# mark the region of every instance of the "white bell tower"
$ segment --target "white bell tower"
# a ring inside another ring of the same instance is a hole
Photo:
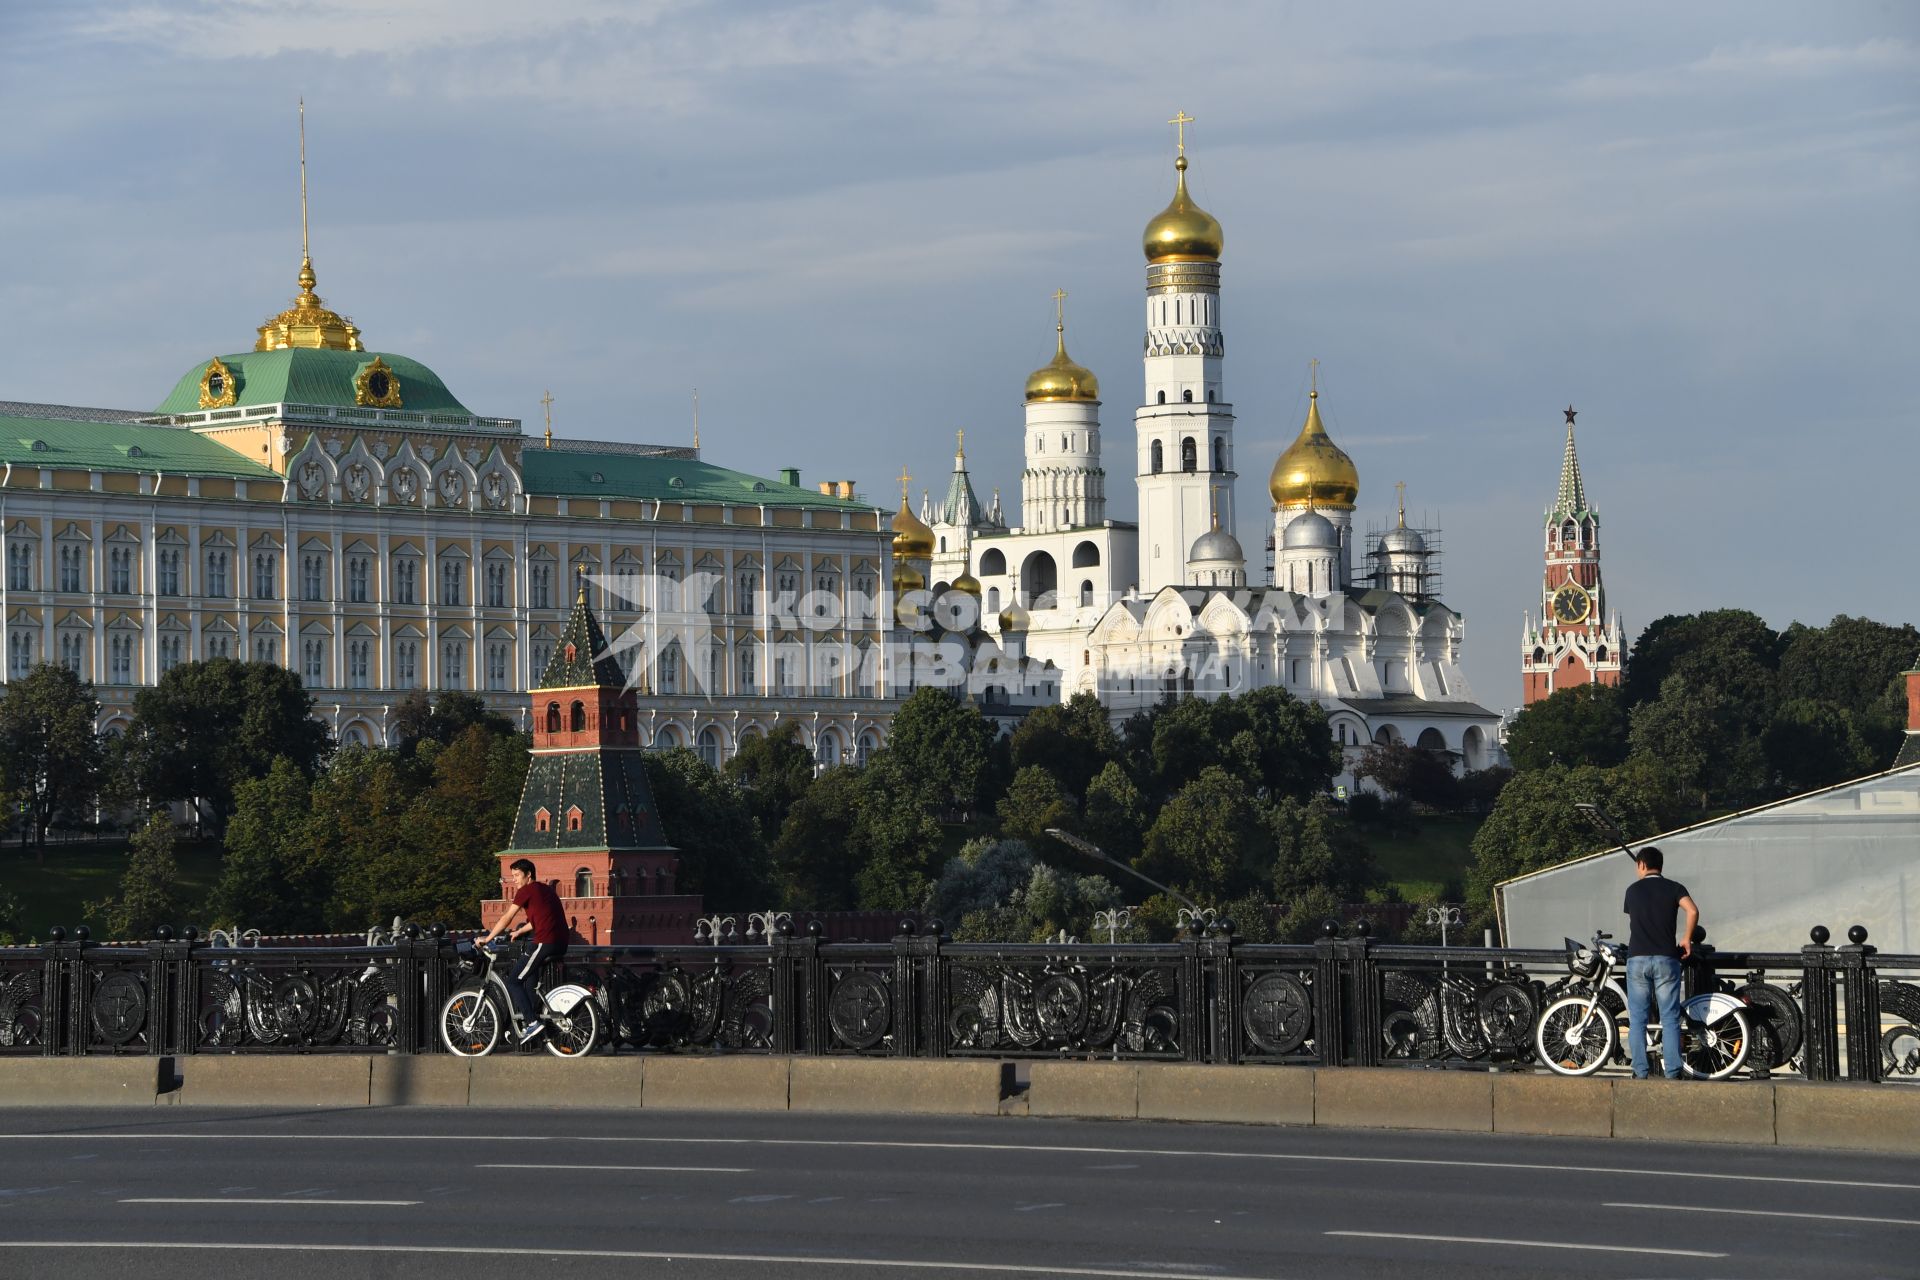
[[[1193,202],[1187,191],[1183,127],[1193,119],[1181,112],[1171,122],[1179,129],[1175,194],[1170,204],[1148,224],[1142,240],[1147,262],[1147,322],[1143,356],[1145,397],[1136,413],[1140,588],[1144,593],[1187,582],[1187,552],[1212,526],[1217,511],[1220,529],[1234,531],[1233,415],[1222,387],[1223,341],[1219,299],[1220,257],[1225,240],[1219,223]]]

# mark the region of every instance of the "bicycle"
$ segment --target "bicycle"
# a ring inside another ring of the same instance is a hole
[[[464,940],[456,945],[456,957],[470,974],[478,974],[478,982],[469,981],[454,991],[442,1007],[439,1024],[442,1038],[449,1052],[462,1057],[480,1057],[491,1053],[500,1039],[502,1027],[511,1024],[517,1037],[526,1029],[515,1016],[505,980],[496,966],[502,952],[498,943],[483,950]],[[601,1039],[602,1023],[598,1006],[589,987],[576,983],[563,983],[539,993],[549,1028],[544,1037],[546,1049],[557,1057],[570,1058],[588,1055]]]
[[[1566,938],[1569,973],[1584,989],[1549,1003],[1535,1028],[1535,1042],[1541,1061],[1556,1073],[1575,1077],[1595,1074],[1621,1051],[1621,1025],[1611,1007],[1626,1008],[1625,989],[1614,975],[1626,960],[1625,950],[1609,945],[1612,934],[1597,932],[1587,947]],[[1745,1001],[1737,995],[1716,991],[1695,996],[1682,1005],[1683,1038],[1682,1075],[1713,1080],[1725,1079],[1745,1064],[1754,1038]],[[1647,1027],[1649,1062],[1661,1054],[1663,1031],[1656,1021]]]

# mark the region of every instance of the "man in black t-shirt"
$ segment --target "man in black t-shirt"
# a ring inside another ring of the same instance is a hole
[[[1633,1077],[1647,1079],[1650,1067],[1646,1032],[1650,1014],[1657,1005],[1662,1034],[1663,1069],[1668,1079],[1680,1079],[1683,1049],[1681,959],[1691,955],[1692,935],[1699,919],[1699,910],[1683,885],[1662,876],[1664,857],[1659,848],[1648,846],[1637,853],[1637,880],[1626,890],[1623,907],[1630,920],[1626,989],[1629,1020],[1629,1047]],[[1676,931],[1676,915],[1685,914],[1684,929]]]

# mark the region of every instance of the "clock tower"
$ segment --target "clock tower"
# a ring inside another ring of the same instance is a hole
[[[1536,620],[1530,613],[1523,622],[1522,664],[1525,705],[1534,703],[1563,688],[1592,683],[1618,686],[1622,673],[1621,621],[1616,611],[1610,618],[1601,574],[1598,512],[1588,504],[1577,456],[1574,433],[1575,409],[1565,409],[1567,435],[1557,498],[1543,519],[1544,567],[1540,614]]]

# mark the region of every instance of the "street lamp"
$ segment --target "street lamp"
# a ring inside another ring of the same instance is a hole
[[[1448,945],[1447,930],[1449,926],[1458,927],[1463,921],[1462,909],[1456,906],[1442,905],[1428,908],[1426,915],[1426,923],[1431,926],[1436,924],[1440,927],[1443,948]]]

